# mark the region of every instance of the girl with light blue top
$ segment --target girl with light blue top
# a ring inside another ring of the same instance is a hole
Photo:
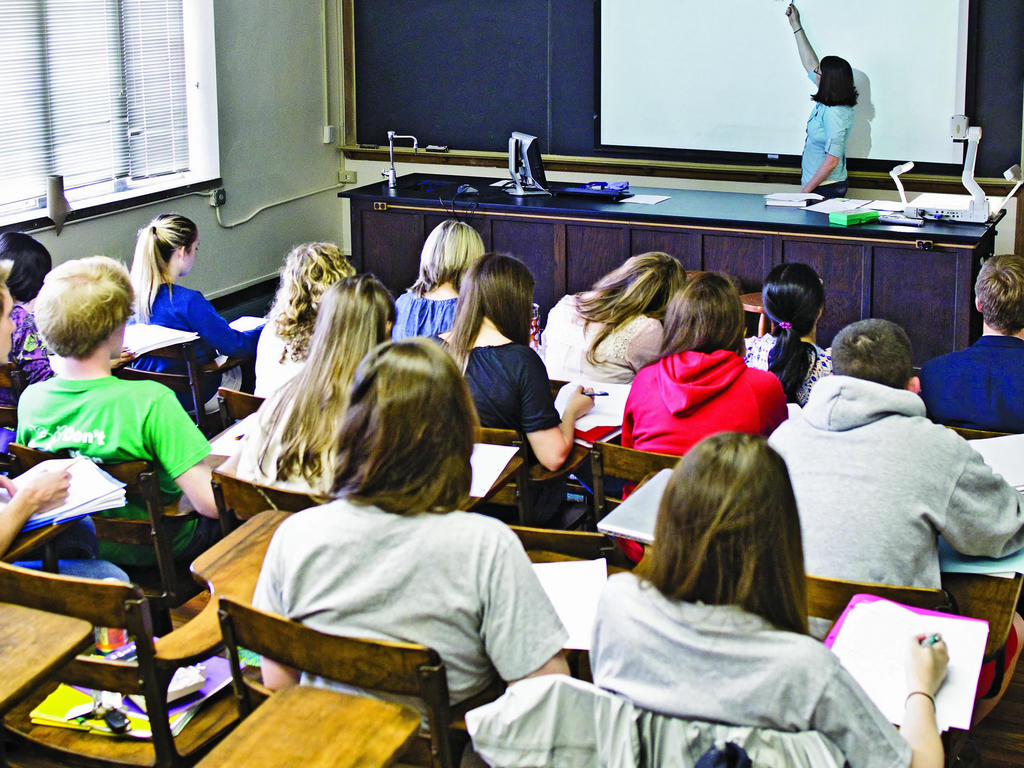
[[[849,61],[836,56],[826,56],[819,61],[804,31],[797,8],[791,3],[785,10],[793,31],[801,61],[811,81],[819,87],[811,99],[816,102],[807,124],[807,132],[802,158],[802,171],[801,178],[802,192],[815,192],[827,198],[844,197],[848,188],[845,152],[858,95]]]

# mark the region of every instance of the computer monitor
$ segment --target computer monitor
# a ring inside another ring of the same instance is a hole
[[[505,190],[511,195],[515,196],[538,195],[550,194],[546,188],[547,184],[540,153],[538,139],[534,136],[519,132],[513,132],[509,140],[509,169],[514,185]]]

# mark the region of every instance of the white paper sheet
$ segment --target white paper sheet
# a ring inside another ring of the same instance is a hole
[[[833,212],[846,212],[856,210],[867,206],[871,201],[856,199],[835,198],[829,199],[807,206],[807,210],[827,214]]]
[[[970,440],[969,445],[980,454],[987,464],[998,474],[1019,491],[1024,491],[1024,433],[982,439]]]
[[[621,427],[626,402],[630,389],[630,384],[598,382],[591,380],[575,380],[562,387],[555,399],[555,407],[560,416],[563,415],[572,392],[578,386],[598,392],[605,392],[609,394],[595,397],[593,409],[579,418],[576,423],[576,430],[585,431],[602,426],[614,426]]]
[[[147,352],[174,344],[183,343],[200,338],[197,333],[178,330],[151,324],[130,324],[125,327],[124,345],[137,356],[141,355]]]
[[[241,316],[232,321],[229,325],[232,329],[241,332],[252,330],[264,326],[267,322],[267,318],[263,317],[247,316]]]
[[[247,432],[255,428],[257,413],[253,413],[230,426],[211,441],[211,455],[232,457],[238,453],[241,447],[241,441]]]
[[[626,198],[619,201],[621,203],[629,203],[636,204],[653,205],[664,201],[670,199],[670,196],[654,195],[633,195],[632,197]]]
[[[514,446],[507,446],[479,443],[475,443],[471,459],[472,477],[471,481],[470,496],[476,498],[485,496],[506,466],[519,449]]]
[[[856,605],[846,618],[832,648],[843,664],[885,716],[894,724],[901,725],[904,717],[907,692],[905,673],[907,638],[940,632],[947,645],[950,659],[946,679],[935,698],[938,726],[943,731],[951,727],[969,729],[988,631],[988,622],[954,617],[949,618],[920,614],[887,599]]]
[[[592,633],[599,600],[607,578],[607,565],[604,559],[580,561],[533,564],[533,568],[556,612],[569,635],[564,647],[568,649],[590,650]]]
[[[824,199],[822,195],[815,193],[796,193],[778,192],[764,195],[765,201],[772,201],[782,203],[797,203],[805,201],[820,201]]]

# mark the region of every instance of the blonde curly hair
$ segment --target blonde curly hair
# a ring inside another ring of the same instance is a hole
[[[286,257],[281,279],[269,317],[275,331],[284,344],[284,351],[280,362],[306,360],[322,295],[332,285],[356,274],[355,270],[335,244],[318,242],[299,245],[293,248]]]

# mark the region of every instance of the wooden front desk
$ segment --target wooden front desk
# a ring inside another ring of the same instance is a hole
[[[669,199],[655,205],[603,202],[588,198],[557,196],[514,198],[492,185],[496,179],[422,174],[402,176],[393,191],[382,182],[338,193],[350,201],[352,260],[358,270],[375,273],[397,296],[416,280],[421,245],[432,228],[451,215],[453,197],[456,215],[478,229],[487,249],[515,255],[528,265],[536,279],[535,300],[541,306],[542,318],[562,295],[582,291],[630,256],[652,250],[665,251],[679,259],[687,270],[723,271],[737,279],[742,293],[760,289],[765,274],[779,262],[803,262],[813,267],[825,281],[826,303],[818,334],[819,345],[828,346],[834,334],[849,322],[868,317],[887,318],[905,327],[913,343],[915,365],[941,354],[964,348],[980,335],[981,321],[973,303],[973,282],[983,260],[992,254],[996,225],[961,225],[930,222],[921,227],[866,225],[848,228],[828,225],[827,215],[796,208],[765,207],[762,195],[634,187],[636,194],[668,195]],[[480,194],[455,194],[462,183],[474,187]]]

